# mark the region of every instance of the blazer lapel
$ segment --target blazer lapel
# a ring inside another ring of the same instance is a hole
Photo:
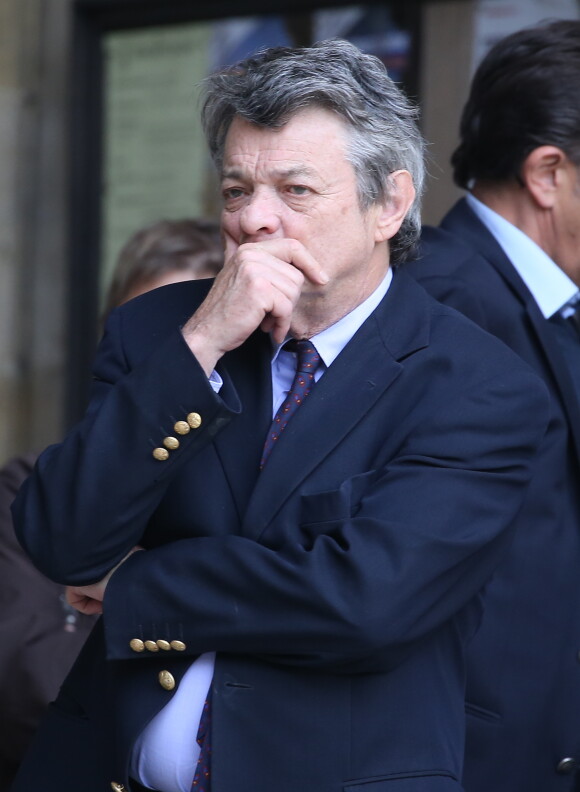
[[[348,433],[361,421],[376,402],[401,373],[403,358],[428,344],[427,294],[406,275],[397,273],[387,294],[376,310],[362,326],[318,382],[280,437],[257,481],[242,526],[243,535],[257,539],[296,489],[327,456],[333,453]]]
[[[539,344],[544,352],[546,363],[552,373],[572,433],[578,459],[580,460],[580,400],[577,394],[565,360],[546,320],[531,293],[500,245],[463,199],[457,203],[441,223],[442,227],[470,243],[499,273],[509,285],[512,291],[524,305]]]
[[[242,405],[242,411],[227,427],[217,434],[214,443],[235,501],[241,522],[246,511],[247,504],[259,475],[259,466],[264,440],[272,419],[271,346],[267,335],[258,329],[244,346],[226,355],[218,369],[224,380],[224,389],[234,387]]]
[[[577,393],[565,359],[556,339],[550,331],[551,330],[545,318],[539,309],[534,299],[531,296],[526,305],[527,311],[554,377],[555,383],[559,391],[564,410],[571,430],[578,460],[580,461],[580,394]]]

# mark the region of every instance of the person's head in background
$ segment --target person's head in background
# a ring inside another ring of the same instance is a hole
[[[121,249],[108,292],[104,312],[105,317],[115,307],[146,292],[164,285],[189,280],[215,277],[223,265],[223,247],[218,223],[203,219],[161,220],[136,232]]]
[[[476,71],[460,124],[460,144],[452,157],[455,182],[532,238],[572,280],[580,284],[580,21],[560,20],[521,30],[501,40],[490,50]]]

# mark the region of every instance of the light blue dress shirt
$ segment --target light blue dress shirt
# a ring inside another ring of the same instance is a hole
[[[131,765],[131,776],[139,781],[143,786],[163,792],[191,792],[191,786],[199,753],[196,737],[202,710],[213,675],[215,653],[204,653],[193,662],[181,680],[179,687],[170,701],[152,720],[140,735],[133,749]],[[317,369],[314,377],[317,382],[360,327],[383,299],[392,281],[392,272],[390,268],[379,286],[367,299],[339,321],[310,339],[316,348],[324,364]],[[296,367],[295,354],[281,349],[282,344],[274,348],[272,361],[273,417],[284,400],[292,384]],[[210,383],[217,393],[223,382],[215,370],[210,377]]]

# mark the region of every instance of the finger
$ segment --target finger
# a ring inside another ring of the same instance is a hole
[[[273,328],[275,323],[275,319],[271,315],[267,315],[263,320],[260,325],[260,329],[267,334],[270,333]]]
[[[271,296],[271,302],[260,326],[264,332],[271,333],[273,338],[276,343],[282,343],[289,332],[295,305],[299,292],[294,296],[288,297],[280,291],[273,290]]]
[[[92,599],[88,597],[85,597],[73,607],[80,612],[86,615],[93,615],[102,614],[103,610],[102,603],[96,600]]]
[[[248,243],[240,247],[262,250],[280,261],[290,264],[301,272],[310,282],[320,285],[324,285],[329,282],[329,277],[317,261],[302,243],[297,240],[289,238],[265,239],[255,243]]]
[[[277,344],[282,344],[286,339],[290,331],[291,321],[291,315],[286,317],[276,317],[270,314],[265,317],[260,326],[260,329],[264,332],[272,335],[273,341]]]
[[[292,312],[301,295],[305,278],[299,269],[276,257],[258,246],[252,245],[241,247],[232,264],[232,278],[222,284],[214,283],[215,291],[208,305],[213,314],[216,310],[221,314],[226,313],[229,326],[238,314],[242,316],[244,322],[251,321],[251,313],[255,313],[255,323],[252,327],[252,332],[268,315],[281,316]]]
[[[289,333],[291,324],[291,317],[276,319],[272,328],[271,333],[273,339],[276,344],[282,344]]]
[[[93,599],[87,598],[86,602],[83,605],[82,612],[87,615],[97,615],[103,613],[103,609],[102,602]]]
[[[69,587],[66,591],[66,599],[69,605],[78,611],[84,614],[91,615],[102,613],[102,603],[84,594]]]
[[[81,596],[75,588],[68,585],[65,590],[65,598],[67,603],[73,607],[76,607],[76,604]]]
[[[297,269],[311,282],[318,285],[324,285],[329,282],[329,277],[317,261],[302,243],[297,240],[288,238],[267,240],[257,244],[272,255],[290,264]]]

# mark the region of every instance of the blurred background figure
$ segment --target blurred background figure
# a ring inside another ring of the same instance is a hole
[[[0,698],[2,703],[0,709],[0,790],[7,790],[26,748],[49,701],[55,696],[62,680],[92,627],[94,619],[76,612],[66,603],[63,587],[50,581],[37,571],[18,544],[13,530],[10,505],[23,481],[30,473],[35,461],[35,454],[29,454],[10,460],[0,471]]]
[[[21,484],[31,471],[36,457],[31,453],[10,460],[0,471],[0,701],[0,792],[7,792],[43,712],[54,697],[94,623],[94,618],[81,614],[66,603],[63,587],[45,578],[24,554],[14,535],[10,506]],[[138,231],[121,250],[105,303],[105,316],[117,305],[155,288],[175,282],[211,277],[217,274],[223,263],[223,253],[218,224],[205,220],[183,219],[174,221],[163,220]]]
[[[208,220],[196,219],[184,219],[174,221],[164,220],[145,227],[128,240],[120,253],[105,305],[105,315],[118,305],[155,288],[172,283],[190,280],[215,277],[223,265],[223,253],[220,233],[218,224]]]

